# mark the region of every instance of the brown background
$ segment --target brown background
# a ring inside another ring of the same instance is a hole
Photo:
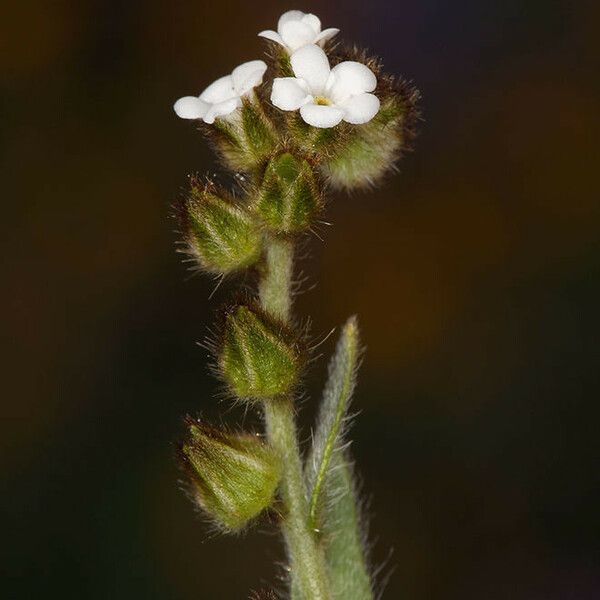
[[[560,0],[435,0],[308,2],[299,7],[272,2],[47,1],[23,0],[5,7],[0,25],[3,314],[6,328],[1,442],[2,598],[237,600],[272,580],[281,554],[277,539],[262,527],[238,539],[211,536],[178,489],[170,442],[179,436],[181,415],[201,411],[209,417],[229,410],[213,398],[217,387],[207,372],[205,352],[197,347],[226,288],[208,301],[214,282],[189,275],[175,253],[170,207],[191,172],[216,169],[201,136],[171,112],[174,99],[195,92],[242,61],[260,57],[263,44],[255,35],[290,7],[313,11],[343,36],[379,53],[389,71],[415,80],[423,92],[424,121],[415,152],[401,164],[401,171],[375,193],[333,197],[326,218],[334,225],[308,241],[302,267],[312,288],[298,299],[297,313],[311,316],[316,340],[353,313],[359,313],[368,350],[356,399],[355,455],[372,503],[375,564],[391,575],[384,598],[419,600],[515,599],[584,600],[600,597],[598,554],[600,482],[598,436],[600,297],[600,205],[598,191],[599,10],[596,2]],[[324,373],[324,359],[309,373],[305,417],[309,425]],[[223,419],[236,422],[241,415],[230,411]],[[321,349],[330,353],[333,337]]]

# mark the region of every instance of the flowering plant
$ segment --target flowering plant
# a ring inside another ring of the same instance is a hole
[[[310,231],[323,210],[326,191],[331,188],[356,189],[372,186],[390,171],[412,140],[418,94],[410,85],[383,74],[379,62],[354,49],[346,51],[332,41],[338,29],[323,29],[317,16],[290,10],[279,19],[277,30],[258,33],[270,44],[266,60],[247,61],[206,88],[200,95],[180,98],[173,107],[178,117],[193,120],[213,144],[224,166],[237,175],[237,194],[233,194],[211,181],[192,177],[189,195],[176,207],[185,250],[202,270],[224,277],[250,271],[258,278],[257,295],[234,302],[223,310],[217,335],[211,345],[218,373],[230,395],[258,410],[264,417],[265,435],[220,430],[198,419],[186,418],[187,438],[179,448],[191,498],[223,533],[243,530],[267,510],[276,516],[285,541],[288,563],[285,596],[293,600],[373,600],[375,589],[366,554],[364,525],[347,444],[348,413],[361,351],[356,317],[344,324],[331,364],[311,445],[303,461],[295,421],[295,401],[307,359],[306,335],[292,315],[294,249],[298,239]],[[260,597],[275,598],[273,590]]]

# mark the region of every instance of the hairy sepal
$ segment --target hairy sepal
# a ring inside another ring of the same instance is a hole
[[[253,211],[268,230],[276,234],[294,234],[306,231],[310,228],[315,218],[322,209],[323,203],[321,188],[316,176],[313,164],[305,157],[289,151],[283,151],[272,156],[266,166],[260,186],[256,190],[251,206]]]
[[[273,449],[256,435],[247,433],[235,433],[211,427],[188,416],[186,420],[188,436],[180,446],[180,455],[182,466],[187,476],[189,493],[192,499],[211,520],[224,532],[237,532],[271,505],[281,476],[281,461]]]
[[[209,126],[201,124],[200,129],[211,142],[226,167],[234,171],[251,172],[258,168],[275,148],[278,137],[274,124],[266,114],[261,89],[260,93],[254,92],[249,96],[243,98],[241,107],[226,117],[216,119],[214,123]]]
[[[244,400],[274,400],[292,391],[298,381],[304,360],[304,356],[298,335],[289,327],[279,322],[252,302],[233,306],[223,311],[221,339],[217,349],[218,371],[233,395]]]
[[[230,194],[210,181],[200,181],[197,177],[192,177],[190,190],[184,201],[177,206],[177,215],[186,253],[195,259],[201,268],[209,273],[220,274],[227,274],[245,269],[255,264],[261,256],[263,245],[263,238],[259,227],[252,214],[234,200]]]
[[[334,128],[339,130],[338,138],[330,145],[321,162],[321,172],[333,188],[352,190],[371,187],[379,183],[385,174],[394,170],[398,161],[407,151],[411,150],[415,135],[416,124],[420,117],[418,103],[420,95],[417,89],[407,81],[395,79],[382,73],[381,61],[356,48],[340,52],[332,58],[332,62],[337,63],[348,60],[356,61],[366,65],[374,72],[377,78],[377,88],[373,93],[380,99],[380,110],[370,122],[360,125],[350,125]]]

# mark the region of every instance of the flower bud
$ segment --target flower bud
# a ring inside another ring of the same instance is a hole
[[[248,172],[256,168],[265,160],[275,147],[277,137],[273,124],[266,115],[256,93],[252,93],[250,96],[242,98],[242,104],[240,108],[226,118],[216,120],[212,126],[203,129],[207,136],[211,139],[224,162],[233,170]]]
[[[419,97],[418,91],[403,81],[398,83],[382,77],[376,92],[381,102],[380,109],[376,116],[366,124],[350,126],[344,138],[332,147],[332,152],[321,162],[321,171],[331,185],[336,188],[355,189],[373,185],[386,173],[394,168],[397,161],[405,151],[409,149],[414,136],[414,127],[419,115],[416,105]]]
[[[269,229],[278,234],[290,234],[305,231],[311,226],[315,216],[322,207],[322,198],[312,167],[306,159],[297,157],[287,151],[272,158],[266,168],[261,186],[258,190],[252,207]]]
[[[300,353],[291,333],[283,326],[277,323],[257,308],[244,305],[237,305],[226,313],[223,334],[223,339],[218,358],[221,374],[233,394],[240,398],[269,399],[287,393],[297,381],[301,364]]]
[[[252,216],[229,197],[222,190],[218,190],[212,183],[202,184],[193,179],[190,193],[180,211],[180,223],[188,251],[206,271],[214,273],[228,273],[246,268],[254,264],[262,254],[262,236]]]
[[[270,446],[259,439],[256,435],[246,434],[236,434],[211,428],[188,417],[186,423],[189,430],[188,440],[181,445],[181,454],[185,470],[189,478],[191,495],[198,505],[220,526],[228,531],[237,531],[246,525],[249,521],[271,505],[279,482],[281,470],[279,458]]]

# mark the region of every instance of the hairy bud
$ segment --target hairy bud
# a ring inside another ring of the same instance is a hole
[[[368,187],[377,183],[386,173],[394,168],[397,161],[410,146],[414,137],[414,128],[419,115],[417,104],[419,94],[417,90],[403,82],[398,83],[388,78],[382,78],[376,91],[381,101],[380,109],[376,116],[366,124],[349,127],[343,139],[332,146],[332,152],[322,161],[321,171],[331,185],[337,188],[354,189]]]
[[[265,160],[275,147],[277,139],[277,135],[273,124],[267,116],[257,95],[253,93],[250,97],[243,98],[241,108],[226,119],[217,119],[211,127],[204,127],[205,133],[213,142],[223,160],[231,170],[248,172],[253,170]]]
[[[291,333],[281,325],[277,323],[257,308],[244,305],[239,305],[226,312],[222,344],[219,350],[218,362],[221,374],[233,394],[241,398],[256,399],[269,399],[286,393],[297,383],[301,362],[300,353]]]
[[[260,257],[262,249],[262,235],[253,218],[246,210],[234,203],[233,199],[210,183],[202,184],[193,179],[190,193],[180,211],[181,228],[189,253],[196,258],[206,271],[219,274],[232,272],[252,266]]]
[[[214,429],[188,417],[186,421],[188,428],[188,439],[181,445],[181,454],[185,470],[189,478],[191,494],[195,502],[220,526],[228,531],[236,531],[242,528],[252,519],[271,505],[279,482],[281,470],[280,461],[274,450],[255,435],[247,434],[236,434]]]
[[[312,167],[306,159],[295,156],[287,151],[271,158],[266,168],[261,186],[258,190],[252,207],[267,227],[276,234],[290,234],[297,233],[307,230],[322,207],[322,198]]]

